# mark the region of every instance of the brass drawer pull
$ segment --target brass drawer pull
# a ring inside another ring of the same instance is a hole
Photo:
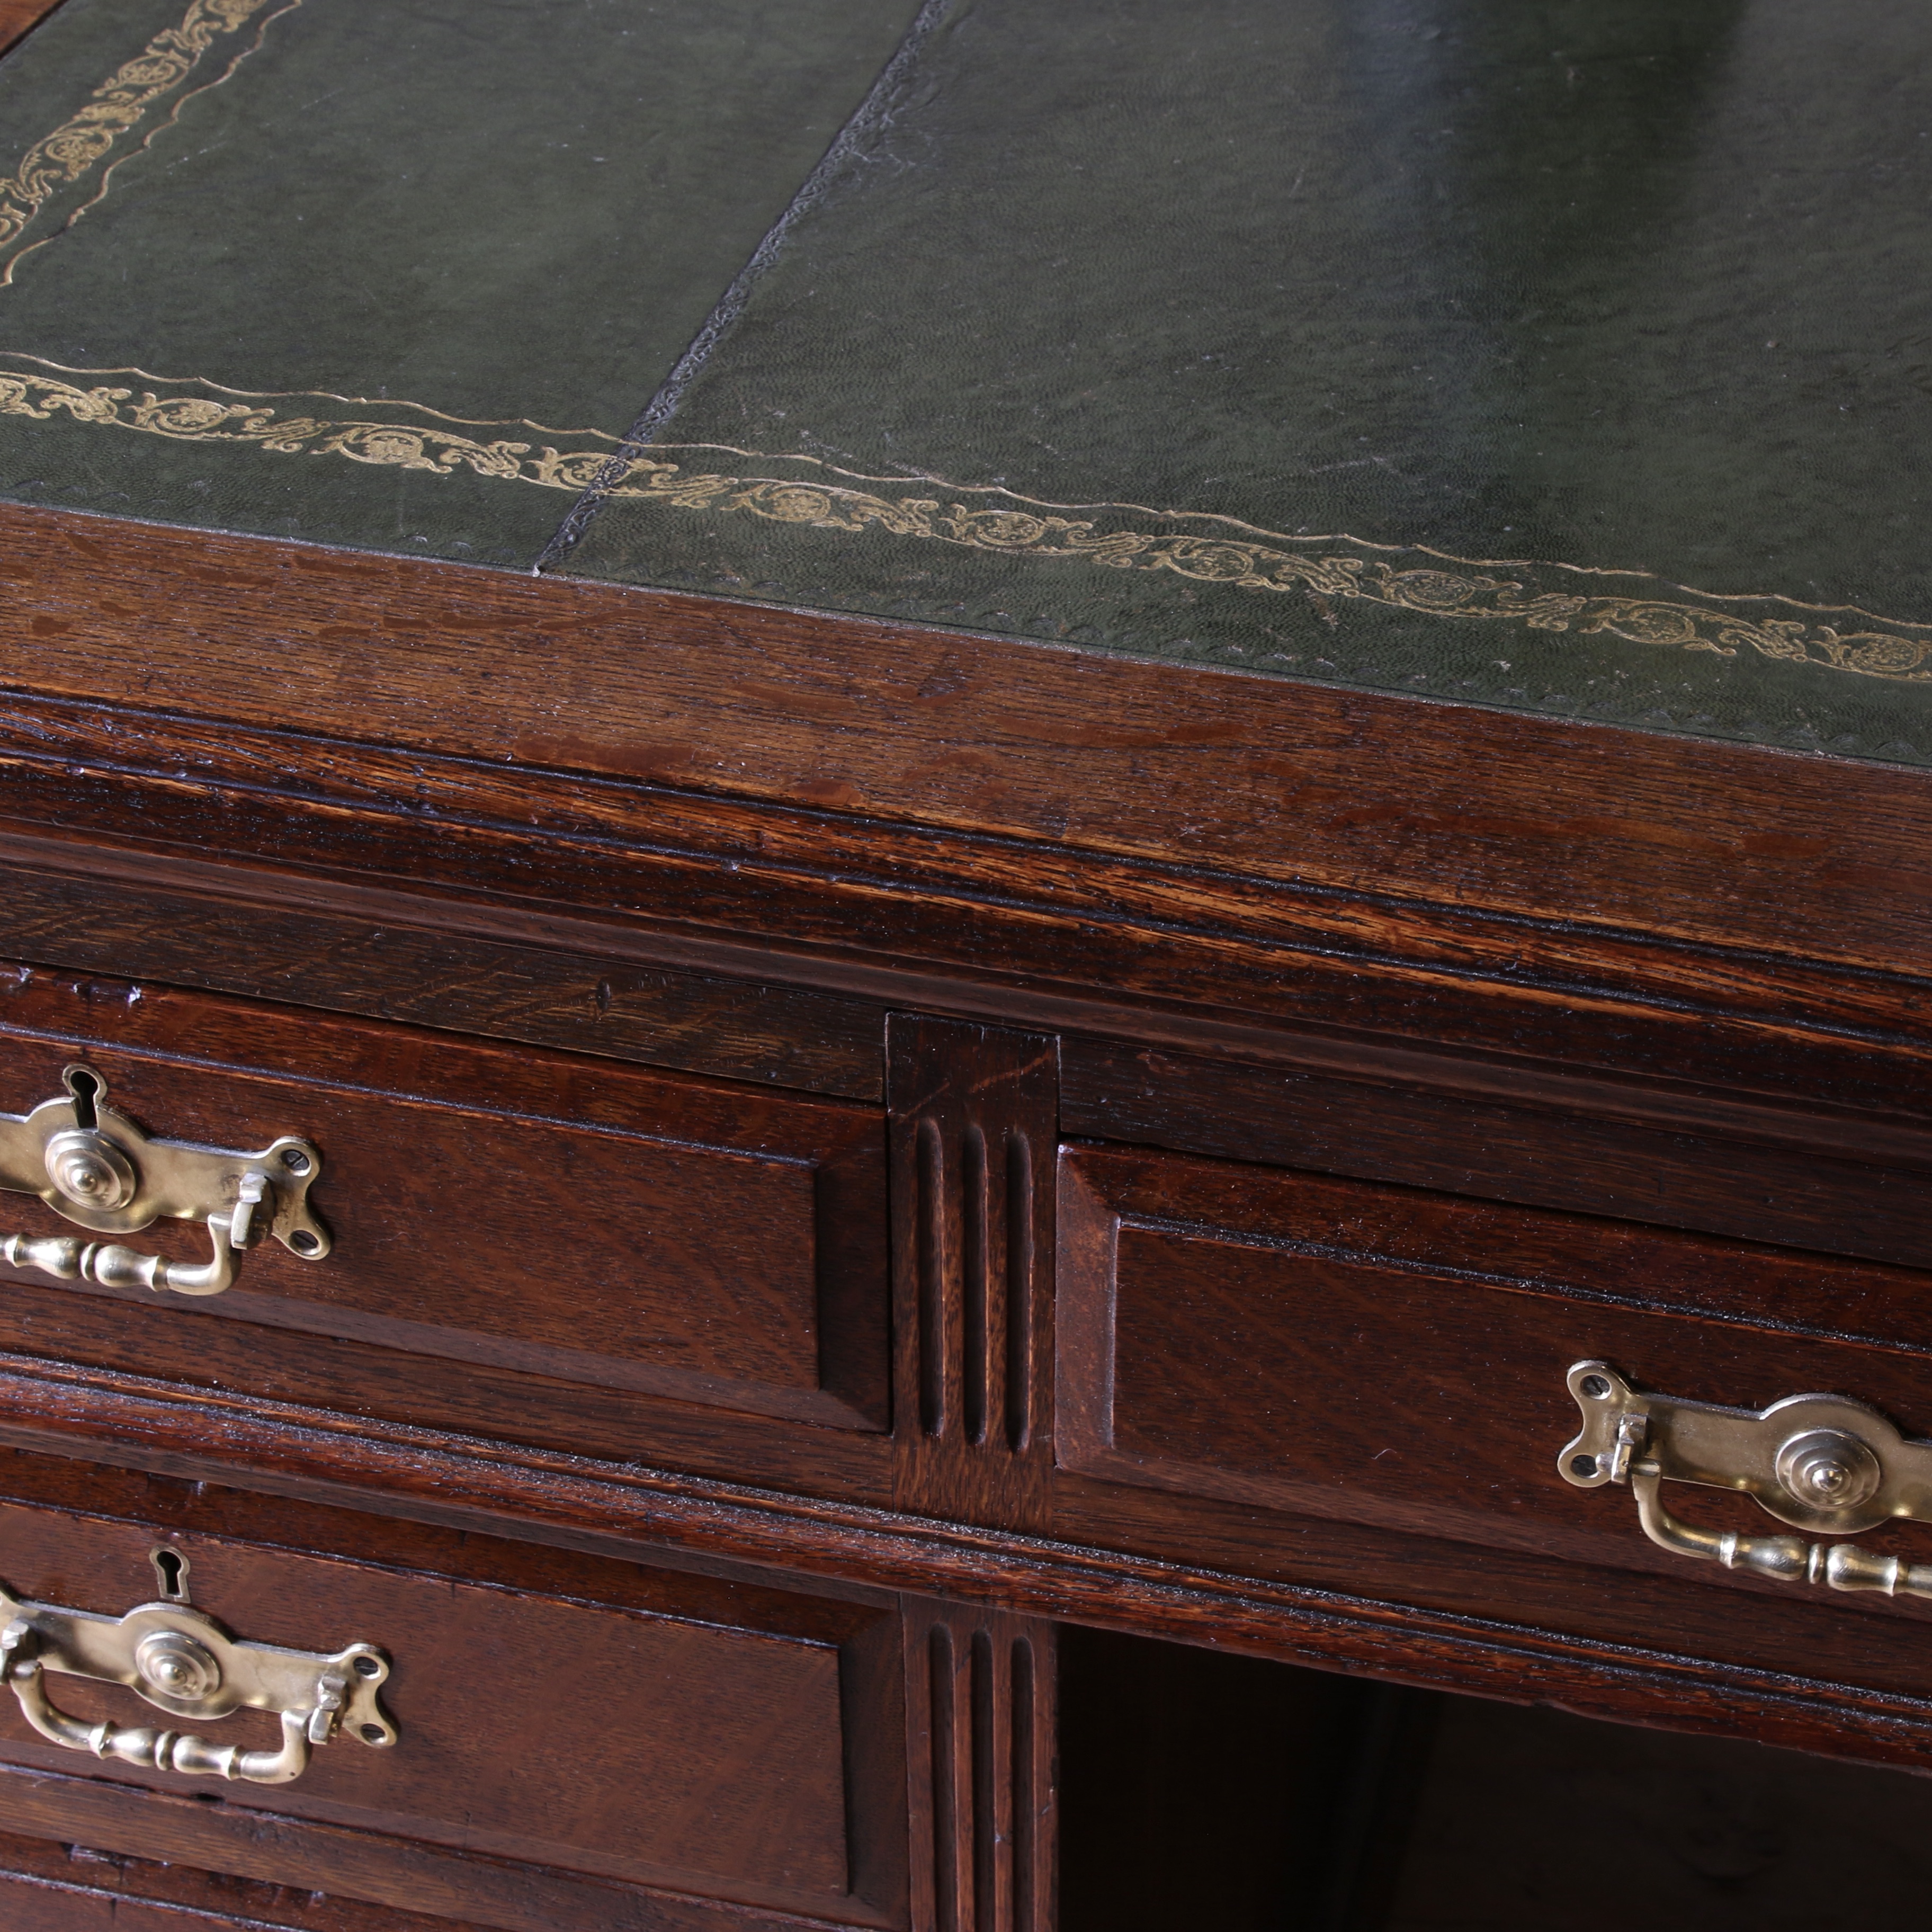
[[[34,1194],[69,1220],[100,1234],[134,1233],[164,1216],[200,1220],[208,1227],[214,1252],[207,1264],[187,1264],[113,1243],[15,1234],[0,1238],[0,1254],[8,1264],[68,1280],[84,1279],[112,1287],[140,1287],[202,1297],[221,1293],[234,1283],[241,1251],[270,1234],[303,1259],[321,1260],[329,1251],[328,1234],[308,1208],[308,1192],[321,1171],[321,1156],[307,1139],[284,1136],[259,1153],[240,1152],[148,1137],[132,1120],[107,1104],[106,1082],[93,1070],[76,1064],[64,1070],[63,1095],[38,1105],[26,1117],[0,1114],[0,1190]]]
[[[20,1600],[0,1586],[0,1665],[30,1726],[44,1738],[64,1748],[147,1768],[266,1784],[288,1784],[306,1769],[312,1748],[345,1732],[371,1747],[393,1745],[398,1734],[376,1696],[390,1670],[387,1657],[368,1643],[356,1643],[333,1654],[312,1654],[238,1640],[182,1596],[141,1604],[119,1618]],[[284,1741],[279,1750],[249,1750],[177,1731],[85,1722],[62,1712],[51,1700],[45,1683],[49,1673],[63,1673],[126,1686],[170,1715],[205,1724],[248,1706],[279,1713]],[[178,1576],[187,1568],[177,1553],[167,1551]]]
[[[1586,1489],[1628,1482],[1636,1501],[1640,1526],[1660,1547],[1784,1582],[1822,1582],[1834,1589],[1932,1597],[1932,1565],[1870,1554],[1849,1543],[1814,1544],[1797,1535],[1751,1535],[1701,1530],[1672,1516],[1660,1498],[1662,1482],[1677,1480],[1748,1493],[1778,1520],[1814,1532],[1852,1535],[1896,1519],[1932,1520],[1932,1444],[1907,1440],[1878,1412],[1850,1399],[1818,1394],[1789,1396],[1759,1413],[1639,1392],[1606,1363],[1584,1360],[1568,1370],[1568,1384],[1582,1414],[1582,1429],[1562,1452],[1558,1469],[1567,1483]]]

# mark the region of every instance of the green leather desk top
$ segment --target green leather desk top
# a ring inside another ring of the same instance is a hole
[[[1924,764],[1932,747],[1932,9],[1916,0],[67,0],[0,74],[0,494],[14,500],[782,602],[1579,718]]]

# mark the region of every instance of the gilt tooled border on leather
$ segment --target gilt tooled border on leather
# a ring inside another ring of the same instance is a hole
[[[173,118],[190,95],[180,92],[218,41],[238,32],[272,0],[191,0],[178,23],[151,38],[139,54],[124,62],[66,122],[31,146],[10,176],[0,180],[0,286],[10,281],[17,262],[52,236],[25,239],[51,200],[100,172],[99,184],[92,199],[69,214],[70,221],[105,196],[118,160],[137,149],[133,137],[146,126],[142,146]],[[220,86],[259,45],[272,21],[302,4],[302,0],[284,0],[261,23],[252,44],[240,50],[210,87]],[[166,120],[157,121],[161,106],[172,98],[174,105]]]
[[[998,488],[949,484],[934,478],[868,478],[805,458],[773,458],[727,448],[653,446],[703,460],[702,470],[638,454],[610,481],[608,467],[622,440],[602,431],[552,432],[527,422],[463,422],[413,404],[382,405],[375,417],[281,413],[256,397],[209,383],[169,382],[136,370],[62,371],[62,375],[139,376],[152,387],[76,384],[35,371],[0,372],[0,414],[130,429],[183,441],[244,442],[274,453],[317,454],[447,475],[459,471],[579,494],[601,477],[609,496],[717,515],[744,514],[831,532],[880,531],[896,536],[1121,571],[1157,571],[1246,590],[1373,603],[1438,620],[1499,622],[1734,657],[1744,650],[1767,658],[1894,681],[1932,682],[1932,626],[1903,623],[1853,609],[1805,605],[1774,594],[1721,598],[1665,584],[1642,572],[1456,557],[1420,547],[1384,546],[1348,536],[1292,537],[1216,515],[1118,504],[1066,506],[1040,503]],[[272,0],[191,0],[179,23],[154,37],[62,126],[35,143],[0,190],[1,286],[44,237],[23,239],[51,198],[100,170],[94,196],[68,214],[70,221],[100,200],[133,136],[173,96],[170,121],[190,95],[180,92],[218,40],[238,32]],[[211,86],[220,86],[261,43],[268,26],[304,0],[283,0]],[[718,458],[784,465],[788,475],[747,475]],[[552,439],[538,444],[513,434],[520,428]],[[513,431],[490,438],[466,430]]]
[[[1114,569],[1165,570],[1186,578],[1252,590],[1370,602],[1438,619],[1496,621],[1735,657],[1743,649],[1771,658],[1898,681],[1932,682],[1932,626],[1897,624],[1853,610],[1804,606],[1777,595],[1721,599],[1676,586],[1591,588],[1591,579],[1645,579],[1646,574],[1556,564],[1461,559],[1424,548],[1378,545],[1346,536],[1294,538],[1204,513],[1156,512],[1130,505],[1057,506],[1036,502],[1000,488],[856,476],[810,458],[774,458],[723,446],[657,446],[712,464],[730,457],[786,466],[790,476],[748,476],[734,466],[695,469],[652,456],[632,457],[610,496],[669,508],[753,516],[830,531],[885,532],[1010,555],[1059,558]],[[276,453],[319,454],[447,475],[459,471],[577,493],[603,470],[620,440],[602,430],[550,431],[526,420],[466,423],[410,404],[382,404],[379,418],[281,412],[212,384],[80,386],[50,376],[0,370],[0,413],[132,429],[181,441],[244,442]],[[1134,527],[1143,518],[1213,526],[1210,534]],[[531,431],[554,440],[465,434],[490,429]],[[953,498],[998,499],[974,504],[917,494],[937,487]]]
[[[772,457],[718,446],[655,446],[653,454],[632,456],[610,495],[637,503],[722,515],[743,514],[831,532],[864,531],[1116,570],[1154,570],[1247,590],[1370,602],[1440,620],[1495,622],[1735,657],[1741,652],[1891,681],[1932,682],[1932,626],[1900,623],[1849,608],[1808,606],[1778,595],[1720,598],[1666,584],[1642,572],[1520,561],[1467,560],[1424,548],[1379,545],[1346,536],[1292,537],[1206,513],[1159,512],[1132,505],[1059,506],[1037,502],[1001,488],[860,476],[806,457]],[[553,431],[524,419],[477,424],[406,404],[362,402],[371,415],[278,411],[262,398],[207,383],[170,382],[136,370],[63,372],[91,380],[91,386],[19,367],[37,358],[0,355],[0,414],[129,429],[182,441],[226,442],[447,475],[465,470],[484,477],[579,494],[608,464],[621,439],[602,430]],[[782,466],[788,474],[747,474],[742,461]],[[304,403],[352,404],[359,399],[305,394]],[[92,378],[134,376],[145,388]]]

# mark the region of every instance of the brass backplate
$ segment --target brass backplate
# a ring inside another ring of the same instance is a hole
[[[1627,1479],[1634,1459],[1654,1467],[1660,1478],[1748,1493],[1778,1520],[1811,1532],[1852,1535],[1896,1519],[1932,1520],[1932,1443],[1908,1439],[1879,1411],[1850,1398],[1825,1394],[1792,1395],[1755,1412],[1638,1390],[1607,1363],[1586,1360],[1569,1370],[1567,1384],[1582,1413],[1582,1426],[1559,1456],[1559,1472],[1573,1486],[1590,1490]]]
[[[266,1176],[267,1209],[254,1233],[268,1232],[301,1258],[320,1261],[330,1252],[330,1235],[308,1204],[309,1192],[322,1169],[322,1156],[313,1143],[298,1136],[283,1136],[258,1151],[245,1151],[151,1137],[134,1120],[108,1102],[106,1082],[95,1070],[77,1064],[64,1070],[63,1095],[42,1102],[25,1116],[0,1114],[0,1190],[34,1195],[76,1225],[104,1234],[125,1235],[167,1217],[200,1221],[235,1208],[250,1172]]]

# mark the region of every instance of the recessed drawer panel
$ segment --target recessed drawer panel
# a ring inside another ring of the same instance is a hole
[[[790,1593],[251,1498],[86,1469],[40,1479],[34,1457],[8,1456],[6,1475],[140,1508],[144,1490],[179,1492],[182,1507],[129,1520],[21,1502],[0,1504],[0,1580],[28,1630],[7,1640],[13,1695],[0,1690],[0,1778],[11,1829],[518,1929],[711,1924],[700,1899],[869,1926],[902,1918],[905,1822],[898,1623],[889,1604]],[[223,1712],[220,1700],[268,1676],[278,1650],[281,1700]],[[78,1736],[63,1746],[32,1720],[28,1691]],[[82,1654],[133,1663],[118,1682],[71,1667]],[[340,1715],[316,1724],[334,1668]],[[226,1500],[248,1534],[212,1534]],[[291,1706],[301,1748],[285,1744]]]
[[[1932,1437],[1932,1280],[1912,1272],[1594,1219],[1139,1150],[1082,1144],[1064,1148],[1060,1160],[1058,1460],[1063,1468],[1118,1483],[1514,1550],[1720,1580],[1722,1571],[1644,1535],[1630,1478],[1661,1456],[1664,1479],[1689,1467],[1668,1440],[1664,1406],[1631,1423],[1624,1468],[1608,1480],[1624,1388],[1662,1395],[1724,1446],[1688,1481],[1664,1480],[1661,1493],[1684,1519],[1748,1536],[1790,1534],[1798,1516],[1772,1514],[1726,1488],[1774,1496],[1784,1436],[1757,1412],[1817,1389],[1871,1406],[1826,1422],[1871,1438],[1910,1489],[1911,1452],[1886,1448],[1892,1425],[1906,1438]],[[1882,1528],[1870,1544],[1932,1561],[1932,1529]],[[1581,1390],[1603,1398],[1602,1441],[1568,1450],[1588,1422]],[[1874,1527],[1842,1513],[1810,1526],[1825,1544]],[[1794,1410],[1793,1437],[1818,1423]]]
[[[196,1336],[223,1379],[342,1401],[341,1342],[495,1371],[500,1388],[530,1378],[518,1412],[568,1408],[556,1384],[628,1392],[760,1417],[875,1432],[887,1422],[884,1126],[874,1108],[206,996],[22,973],[0,992],[0,1112],[18,1116],[53,1101],[22,1153],[20,1129],[0,1153],[36,1176],[46,1129],[74,1129],[74,1066],[141,1185],[164,1157],[140,1136],[230,1150],[226,1205],[252,1160],[298,1138],[302,1190],[269,1157],[269,1200],[226,1288],[196,1292],[212,1248],[207,1227],[166,1214],[136,1232],[92,1234],[26,1193],[0,1193],[0,1234],[20,1230],[40,1244],[0,1275],[9,1294],[118,1299],[130,1341],[173,1350],[170,1366],[193,1369]],[[90,1264],[56,1288],[45,1243],[78,1238],[166,1256],[188,1272],[188,1292],[128,1279],[133,1264]],[[210,1321],[280,1332],[242,1350],[208,1335]],[[406,1402],[407,1379],[372,1378],[362,1400]],[[310,1225],[284,1225],[300,1190]]]

